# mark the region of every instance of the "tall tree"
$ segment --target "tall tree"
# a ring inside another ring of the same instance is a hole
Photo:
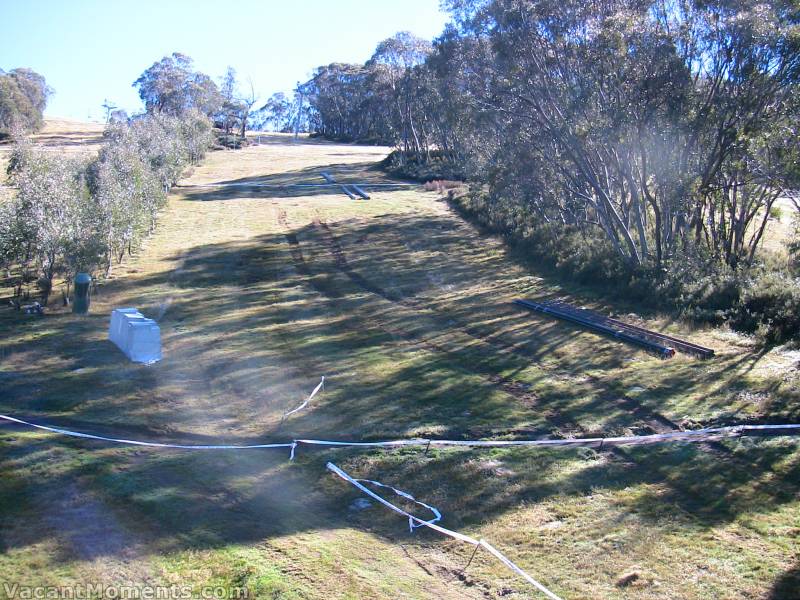
[[[15,127],[36,131],[43,125],[43,114],[48,99],[54,91],[47,84],[43,76],[30,69],[24,68],[16,68],[7,73],[0,69],[0,130],[9,131]]]
[[[251,111],[258,99],[252,81],[248,79],[248,93],[242,92],[238,83],[235,68],[228,66],[226,73],[222,78],[220,90],[222,101],[217,120],[228,135],[234,127],[238,128],[240,137],[244,139]]]
[[[394,109],[393,113],[394,129],[399,132],[404,151],[413,150],[418,153],[422,148],[412,108],[413,84],[413,69],[424,63],[431,51],[432,47],[429,41],[419,38],[404,30],[379,43],[373,55],[366,65],[372,70],[374,80],[385,87]]]
[[[220,91],[222,102],[216,117],[217,122],[221,125],[226,134],[230,134],[231,130],[236,127],[243,108],[237,97],[237,87],[236,72],[234,68],[229,66],[221,80]]]
[[[582,228],[598,228],[626,261],[633,265],[656,263],[701,246],[720,251],[718,232],[709,231],[709,218],[732,213],[736,229],[747,229],[753,217],[769,210],[770,194],[758,191],[779,187],[779,181],[764,178],[775,169],[761,169],[762,177],[742,179],[735,173],[743,161],[770,156],[762,144],[769,136],[769,130],[787,117],[787,99],[797,78],[799,54],[797,16],[779,1],[756,4],[729,2],[523,0],[465,1],[452,2],[464,48],[475,39],[486,39],[492,48],[487,60],[468,69],[474,127],[483,128],[487,142],[499,130],[505,140],[497,155],[506,188],[513,189],[515,180],[539,168],[551,174],[543,186],[529,188],[526,201],[535,212]],[[759,234],[742,246],[741,230],[723,256],[734,266],[742,256],[752,257]],[[754,188],[746,193],[733,195],[725,180]]]
[[[132,85],[136,87],[148,113],[162,113],[175,116],[180,115],[193,108],[211,116],[218,111],[222,100],[219,90],[211,78],[204,74],[194,70],[192,58],[176,52],[151,65]]]
[[[280,132],[287,132],[292,130],[295,107],[294,103],[281,91],[272,95],[263,106],[256,111],[256,118],[259,124],[263,127],[267,127]]]

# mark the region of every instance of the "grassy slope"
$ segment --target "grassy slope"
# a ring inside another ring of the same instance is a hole
[[[645,323],[714,346],[719,357],[708,362],[682,357],[666,362],[568,326],[519,311],[507,303],[517,296],[565,295],[605,310],[630,311],[623,301],[607,307],[577,289],[563,289],[515,265],[497,241],[478,235],[432,193],[383,191],[364,203],[338,195],[184,187],[173,196],[157,234],[101,288],[86,319],[56,310],[41,320],[0,311],[0,409],[42,421],[143,438],[194,442],[241,441],[309,436],[342,439],[408,436],[501,437],[668,431],[687,421],[718,423],[752,419],[799,420],[797,356],[786,352],[757,353],[748,340],[721,330],[687,331],[684,325],[655,317]],[[677,446],[608,452],[536,450],[359,452],[303,449],[294,464],[280,451],[202,454],[113,448],[0,426],[0,579],[53,583],[87,580],[242,585],[268,598],[440,598],[536,597],[521,581],[481,554],[463,574],[470,550],[423,531],[409,535],[402,520],[376,506],[359,513],[348,508],[357,494],[323,470],[330,459],[352,473],[397,486],[442,509],[446,526],[488,539],[553,589],[568,598],[786,598],[795,589],[800,561],[800,453],[795,443],[746,441],[709,447]],[[211,155],[186,183],[253,180],[268,182],[317,181],[322,167],[344,178],[380,180],[368,166],[383,155],[380,148],[290,142],[277,135],[269,145]],[[150,367],[131,365],[104,339],[110,309],[129,304],[160,320],[165,359]],[[280,415],[300,402],[324,373],[327,389],[308,409],[281,426]],[[625,588],[614,584],[627,572],[639,577]]]

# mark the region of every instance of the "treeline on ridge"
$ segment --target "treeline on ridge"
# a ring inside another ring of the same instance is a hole
[[[757,2],[711,0],[446,0],[452,20],[432,44],[404,32],[381,43],[364,65],[334,63],[318,68],[310,80],[298,88],[308,104],[308,129],[332,139],[390,144],[399,149],[387,162],[396,172],[428,179],[461,175],[471,183],[471,193],[457,201],[464,212],[505,237],[530,258],[585,283],[609,287],[635,301],[762,333],[766,339],[777,341],[800,335],[800,290],[796,239],[780,252],[767,252],[762,245],[771,221],[786,213],[786,202],[800,187],[800,93],[800,7],[780,0]]]
[[[234,69],[230,66],[217,84],[211,77],[195,69],[192,58],[176,52],[153,63],[133,82],[146,110],[130,116],[106,100],[107,122],[102,145],[96,156],[70,155],[37,146],[27,136],[41,128],[43,111],[51,91],[43,77],[27,69],[16,69],[0,77],[0,131],[15,139],[6,175],[15,192],[9,200],[0,202],[0,269],[15,288],[13,303],[18,306],[35,291],[46,306],[57,281],[66,283],[65,299],[74,275],[79,272],[108,275],[114,264],[122,261],[126,253],[132,254],[155,228],[169,191],[189,165],[197,164],[215,143],[238,147],[244,137],[257,97],[251,85],[244,94]],[[27,95],[7,95],[4,80],[27,81]]]

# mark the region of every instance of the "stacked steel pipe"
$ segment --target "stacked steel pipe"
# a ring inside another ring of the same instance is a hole
[[[664,334],[645,329],[586,309],[578,308],[562,302],[554,301],[538,302],[520,299],[513,302],[518,305],[564,320],[575,323],[597,332],[612,336],[623,341],[633,344],[655,353],[664,358],[670,358],[678,351],[703,358],[710,358],[715,354],[712,349],[704,347]]]
[[[338,182],[327,172],[322,171],[321,174],[328,184],[333,184],[340,185],[341,190],[351,199],[356,199],[356,195],[364,199],[370,199],[370,197],[362,188],[355,184],[342,184]]]

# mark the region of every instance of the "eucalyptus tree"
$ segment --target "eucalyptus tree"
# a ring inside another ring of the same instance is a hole
[[[213,80],[207,75],[195,70],[192,59],[186,55],[176,52],[169,56],[164,57],[146,69],[132,85],[136,87],[148,113],[160,113],[175,116],[181,115],[188,110],[194,108],[209,116],[217,112],[222,102],[220,92]]]
[[[399,135],[400,141],[404,150],[421,151],[421,145],[412,108],[413,83],[412,70],[425,62],[432,49],[431,43],[406,31],[402,31],[380,42],[372,56],[365,66],[372,72],[373,88],[385,87],[387,100],[394,109],[390,114],[393,122],[393,128]]]
[[[370,141],[398,145],[406,151],[422,151],[425,146],[425,129],[422,125],[426,103],[414,70],[422,65],[431,51],[431,43],[406,32],[401,32],[379,43],[371,58],[364,64],[333,63],[317,68],[310,80],[301,86],[298,90],[311,107],[309,127],[316,132],[325,136],[347,140]]]
[[[7,72],[0,70],[0,131],[4,130],[8,132],[15,126],[34,131],[40,129],[43,124],[43,113],[48,99],[54,91],[47,84],[43,76],[28,68],[18,68]]]
[[[190,164],[195,165],[203,158],[212,145],[213,141],[212,123],[206,116],[196,109],[187,111],[178,122],[178,133],[186,152]]]
[[[254,107],[260,97],[256,94],[254,85],[251,79],[248,78],[247,85],[247,92],[241,92],[238,99],[240,105],[239,120],[239,134],[241,138],[245,137],[250,117]]]
[[[218,112],[215,118],[227,136],[239,124],[241,115],[244,109],[243,103],[239,99],[237,95],[237,85],[236,72],[234,68],[229,66],[221,80],[220,90],[221,100],[221,104]]]
[[[772,194],[758,192],[780,186],[768,176],[776,170],[760,167],[758,177],[739,178],[743,162],[765,166],[770,129],[788,117],[786,99],[799,70],[797,16],[781,2],[690,2],[627,0],[478,0],[460,0],[449,3],[458,26],[450,33],[450,45],[488,45],[491,54],[465,71],[467,82],[459,88],[469,97],[471,126],[482,132],[507,189],[539,168],[549,179],[523,187],[532,211],[577,227],[598,229],[628,264],[657,264],[678,254],[705,248],[716,251],[714,230],[709,234],[710,216],[719,216],[721,205],[734,203],[735,229],[748,229],[741,216],[765,214]],[[724,258],[731,264],[752,254],[761,237],[757,234],[742,245],[741,232]],[[733,195],[725,181],[739,181],[749,191]],[[491,144],[500,133],[504,145]]]
[[[368,85],[369,71],[361,64],[332,63],[315,69],[313,76],[303,87],[305,95],[312,108],[311,125],[314,131],[328,137],[346,140],[360,140],[376,135],[375,128],[386,125],[373,119],[374,95]]]
[[[130,132],[125,128],[116,134],[101,150],[97,158],[89,167],[88,178],[91,193],[92,215],[91,226],[102,236],[104,247],[102,264],[108,276],[114,260],[121,263],[126,251],[130,252],[149,229],[150,221],[148,206],[155,200],[160,203],[165,194],[158,179],[140,154]]]
[[[283,92],[277,92],[270,97],[265,104],[256,111],[256,120],[258,128],[270,128],[273,130],[281,132],[287,132],[293,129],[293,122],[296,110],[296,103],[291,101]]]
[[[24,136],[18,138],[11,152],[8,170],[10,182],[16,191],[12,198],[0,204],[0,266],[9,271],[17,283],[16,295],[20,297],[23,287],[37,279],[45,305],[57,276],[69,282],[77,271],[93,271],[102,266],[108,275],[114,261],[121,262],[126,252],[131,253],[156,226],[157,219],[166,202],[166,194],[187,166],[200,160],[211,145],[211,122],[198,109],[188,109],[179,117],[162,114],[146,114],[129,121],[111,121],[104,133],[105,142],[93,160],[78,159],[37,148]]]
[[[179,136],[180,118],[169,115],[153,115],[147,117],[134,120],[127,134],[138,149],[139,154],[149,167],[159,182],[164,194],[176,183],[189,162],[189,153]]]
[[[47,305],[55,276],[71,267],[80,268],[85,260],[91,262],[89,247],[93,241],[90,231],[84,231],[81,218],[88,196],[82,161],[57,153],[51,153],[29,147],[20,149],[13,163],[10,179],[17,191],[16,197],[11,201],[10,221],[3,226],[4,232],[9,232],[16,247],[10,258],[17,268],[20,282],[25,281],[29,272],[36,271],[43,304]]]

